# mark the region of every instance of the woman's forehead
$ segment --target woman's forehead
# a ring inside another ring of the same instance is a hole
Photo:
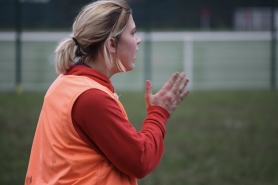
[[[130,15],[127,26],[128,27],[131,29],[134,29],[136,26],[134,20],[133,21],[133,17],[134,16]]]

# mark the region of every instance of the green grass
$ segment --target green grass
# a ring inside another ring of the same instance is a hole
[[[271,185],[278,184],[278,92],[264,91],[218,91],[196,92],[192,91],[170,118],[167,124],[167,134],[165,140],[165,150],[164,155],[159,165],[150,175],[138,182],[142,185],[187,185],[205,185],[209,184],[216,185]],[[7,185],[11,184],[15,185],[23,184],[27,167],[31,145],[43,99],[43,93],[24,93],[19,96],[13,93],[0,93],[0,145],[1,149],[0,156],[0,184]],[[143,93],[120,92],[120,99],[124,105],[132,123],[139,130],[146,113]]]

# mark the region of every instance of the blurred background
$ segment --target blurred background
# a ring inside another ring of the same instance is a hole
[[[278,184],[278,103],[277,82],[278,78],[277,55],[278,0],[126,0],[132,8],[138,35],[142,40],[138,50],[135,69],[131,72],[114,75],[111,79],[133,125],[140,131],[142,121],[145,117],[144,90],[144,83],[146,79],[152,80],[154,91],[159,89],[174,71],[185,71],[190,81],[188,88],[192,92],[170,118],[167,125],[167,135],[165,139],[165,153],[158,167],[138,184],[146,185],[195,184],[193,185],[215,184],[271,185]],[[58,75],[54,68],[54,51],[60,40],[70,37],[72,23],[82,7],[93,1],[85,0],[72,1],[64,0],[0,0],[0,184],[23,184],[28,163],[31,146],[45,92]]]
[[[127,0],[133,10],[133,14],[138,30],[138,34],[142,40],[137,57],[135,70],[130,73],[122,75],[115,75],[112,79],[118,89],[133,90],[142,90],[145,79],[152,79],[158,89],[173,71],[185,71],[191,80],[190,89],[202,90],[213,89],[263,89],[276,88],[277,75],[276,58],[276,29],[278,25],[278,11],[275,7],[278,1],[272,0],[267,1],[261,0],[191,0],[187,1],[179,0]],[[54,51],[59,41],[70,36],[72,23],[82,7],[91,1],[85,0],[76,1],[54,0],[0,0],[1,9],[0,14],[0,59],[1,63],[0,74],[0,90],[5,91],[19,87],[27,91],[32,90],[46,90],[57,75],[53,69]]]

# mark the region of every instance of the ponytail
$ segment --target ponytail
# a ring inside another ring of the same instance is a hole
[[[55,51],[56,55],[55,60],[55,64],[56,72],[61,74],[65,74],[70,67],[74,62],[74,50],[75,42],[71,38],[67,38],[69,39],[62,40],[57,47]]]
[[[98,0],[84,7],[76,18],[73,24],[71,38],[66,39],[60,42],[55,51],[56,55],[55,61],[56,71],[61,74],[65,74],[73,64],[76,59],[80,59],[81,62],[88,65],[89,63],[94,61],[95,57],[99,54],[99,50],[104,46],[106,41],[111,38],[116,38],[116,46],[123,30],[124,30],[128,22],[129,18],[132,13],[131,9],[128,5],[125,0]],[[126,71],[123,65],[118,58],[115,62],[110,53],[105,46],[104,49],[104,62],[108,68],[112,68],[116,65],[120,71]]]

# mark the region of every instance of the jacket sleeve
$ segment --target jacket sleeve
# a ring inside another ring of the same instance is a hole
[[[79,96],[74,105],[72,111],[72,118],[74,127],[82,139],[89,144],[92,148],[101,153],[107,158],[121,171],[131,176],[138,178],[143,178],[153,170],[158,164],[162,156],[164,149],[164,137],[166,132],[165,127],[166,122],[170,115],[166,110],[158,106],[150,107],[147,111],[147,115],[142,125],[142,128],[138,133],[129,121],[125,119],[116,101],[104,92],[96,89],[90,89]]]

